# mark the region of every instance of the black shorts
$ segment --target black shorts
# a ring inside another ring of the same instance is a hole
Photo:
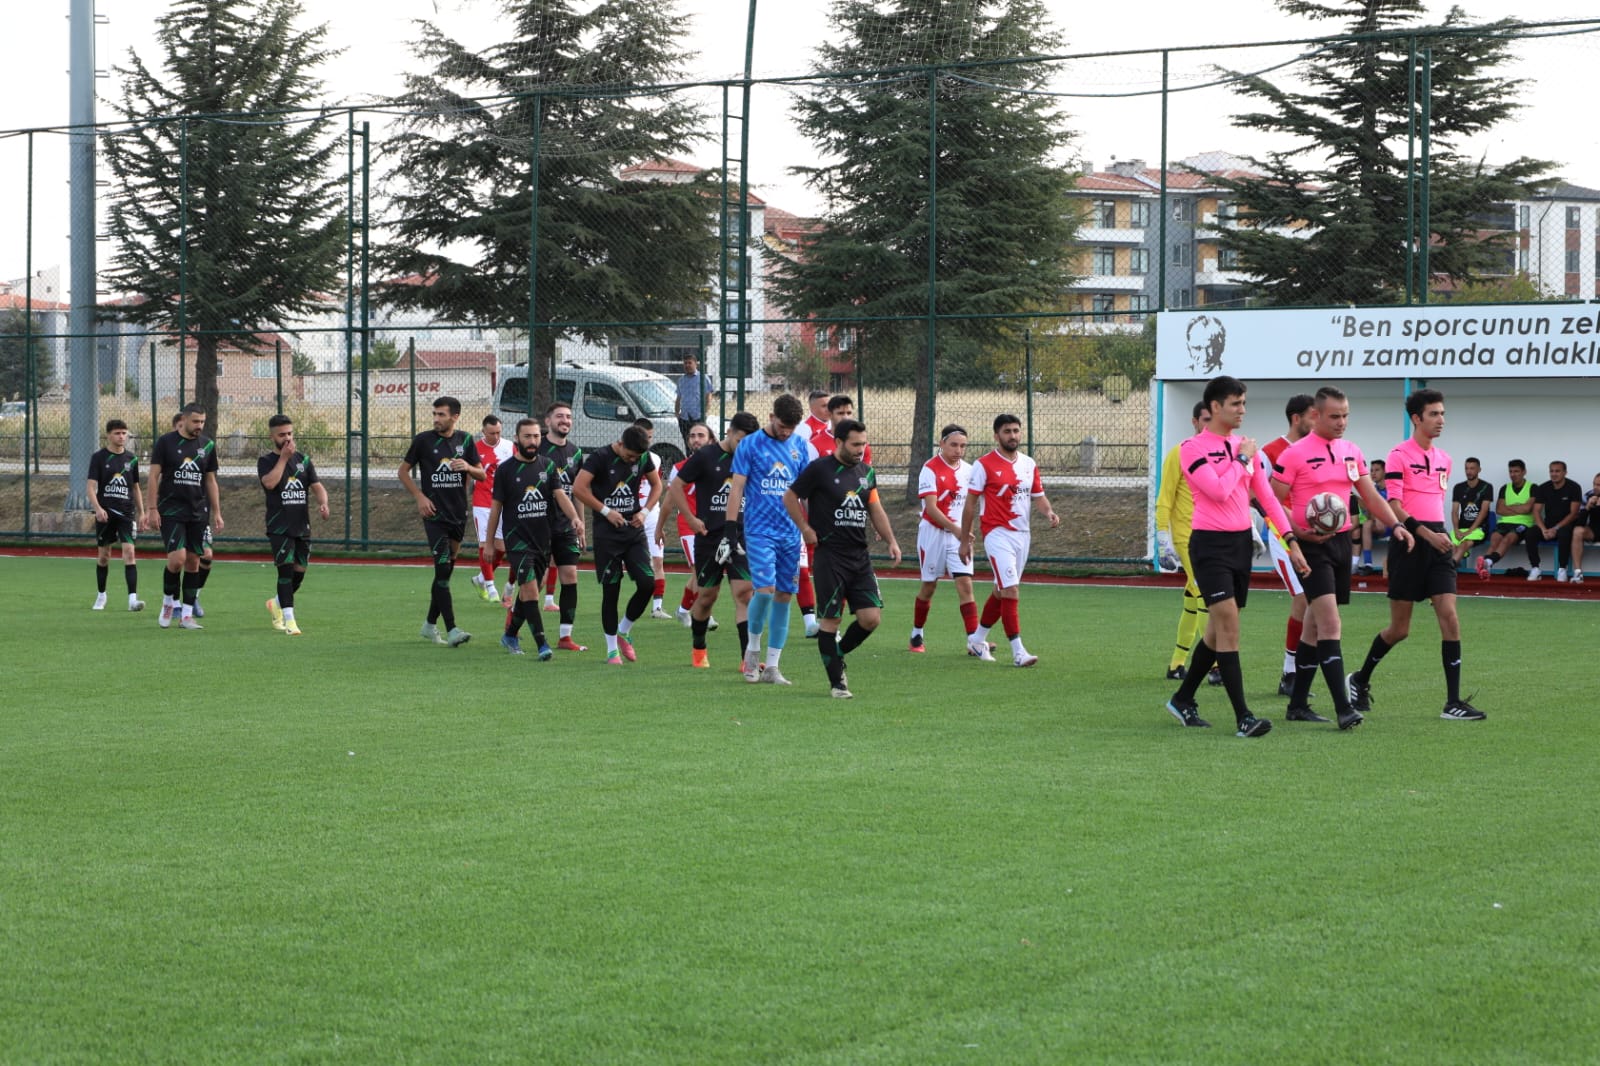
[[[130,517],[121,516],[108,511],[106,521],[96,523],[96,542],[98,547],[107,547],[118,544],[135,542],[134,520]]]
[[[204,519],[184,520],[162,516],[161,530],[165,551],[169,554],[179,551],[201,554],[205,545],[208,524]]]
[[[747,556],[741,551],[732,551],[726,563],[717,562],[716,555],[724,539],[724,526],[697,536],[695,542],[696,568],[696,585],[701,589],[719,586],[725,577],[731,581],[751,581]]]
[[[653,584],[654,577],[648,543],[644,531],[629,525],[618,531],[603,519],[595,533],[594,556],[597,577],[601,585],[620,584],[626,572],[636,583]]]
[[[1391,546],[1388,557],[1388,598],[1396,601],[1422,602],[1436,595],[1453,594],[1457,593],[1457,574],[1456,563],[1452,552],[1439,552],[1418,538],[1409,552],[1397,543]],[[1422,523],[1421,525],[1438,532],[1444,532],[1443,523]]]
[[[436,563],[449,562],[454,556],[454,550],[458,548],[463,539],[465,530],[465,521],[440,520],[437,516],[433,519],[425,519],[423,524],[425,540]]]
[[[549,565],[562,566],[576,565],[581,555],[581,550],[576,531],[569,523],[565,529],[556,528],[552,525]]]
[[[1351,583],[1352,542],[1347,535],[1338,534],[1318,544],[1302,538],[1298,542],[1307,562],[1311,568],[1310,573],[1301,576],[1301,585],[1308,602],[1322,596],[1333,595],[1338,605],[1349,604]]]
[[[276,566],[291,565],[303,567],[309,564],[310,557],[310,538],[284,535],[269,534],[268,538]]]
[[[819,618],[834,619],[842,617],[846,604],[854,614],[865,608],[882,607],[883,603],[878,584],[870,559],[865,550],[839,552],[820,546],[813,557],[811,571],[816,597],[816,610]]]
[[[507,558],[512,585],[519,586],[531,583],[542,583],[549,564],[547,556],[536,550],[518,550],[509,552]]]
[[[1525,541],[1530,533],[1537,533],[1537,527],[1533,525],[1525,525],[1511,524],[1502,520],[1497,525],[1496,532],[1511,539],[1507,543],[1507,547],[1512,543]]]
[[[1253,538],[1248,530],[1235,531],[1193,530],[1188,545],[1189,559],[1193,567],[1192,576],[1204,602],[1208,605],[1234,598],[1241,609],[1246,605],[1254,552]]]

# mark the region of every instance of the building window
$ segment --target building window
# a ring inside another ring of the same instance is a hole
[[[1130,273],[1136,275],[1148,274],[1150,267],[1150,252],[1148,248],[1139,247],[1131,249],[1130,256]]]
[[[1187,200],[1179,199],[1172,202],[1172,219],[1179,221],[1188,221],[1192,220],[1192,204]]]
[[[1219,250],[1218,257],[1218,265],[1221,270],[1237,270],[1239,265],[1239,257],[1236,249],[1226,247]]]
[[[1174,297],[1173,306],[1179,308],[1187,308],[1193,306],[1193,300],[1192,291],[1187,288],[1181,288],[1174,291]]]
[[[1566,260],[1565,269],[1567,273],[1577,273],[1580,269],[1580,252],[1576,249],[1568,249],[1566,252]]]
[[[1093,311],[1093,322],[1110,322],[1114,306],[1114,296],[1107,294],[1102,295],[1094,295],[1091,299],[1091,307]]]
[[[1152,298],[1144,294],[1133,294],[1129,300],[1129,311],[1135,313],[1131,316],[1134,321],[1142,321],[1146,313],[1152,310]]]
[[[254,379],[273,379],[277,376],[276,363],[275,359],[255,358],[252,362],[251,372]]]
[[[1094,226],[1100,228],[1115,228],[1115,201],[1099,200],[1093,202],[1091,209],[1091,219]]]
[[[1191,263],[1191,249],[1188,242],[1177,242],[1172,245],[1172,264],[1176,266],[1185,266]]]
[[[1566,208],[1566,228],[1570,230],[1580,228],[1581,224],[1581,211],[1580,207],[1570,206]]]
[[[1130,205],[1130,226],[1134,228],[1145,228],[1150,225],[1151,207],[1149,201],[1132,201]]]
[[[1519,228],[1524,231],[1529,230],[1531,225],[1531,205],[1521,205],[1519,209]]]
[[[1237,204],[1230,201],[1219,201],[1217,208],[1217,217],[1222,220],[1232,220],[1237,218]]]
[[[1093,249],[1092,274],[1100,276],[1109,276],[1115,274],[1115,249],[1107,247],[1097,247]]]

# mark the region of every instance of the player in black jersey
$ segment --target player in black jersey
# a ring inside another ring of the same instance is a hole
[[[723,440],[700,448],[685,460],[668,489],[669,500],[663,512],[663,523],[670,512],[681,513],[695,536],[695,583],[700,590],[691,609],[692,665],[698,668],[710,667],[706,636],[712,609],[717,599],[724,576],[728,577],[735,599],[741,663],[748,643],[747,612],[753,589],[744,552],[721,552],[734,453],[742,438],[761,429],[755,415],[742,411],[733,416]],[[694,487],[695,507],[689,508],[685,485]]]
[[[111,547],[118,544],[123,559],[129,611],[141,611],[146,604],[137,598],[136,524],[144,508],[137,457],[125,450],[130,431],[123,420],[113,419],[106,423],[106,446],[91,457],[87,479],[87,494],[96,517],[97,563],[97,596],[92,609],[103,610],[105,606]]]
[[[209,522],[220,533],[224,527],[217,478],[217,460],[214,442],[203,434],[207,415],[199,404],[187,404],[179,413],[176,429],[158,439],[152,449],[149,474],[155,506],[145,515],[146,528],[160,528],[167,554],[163,606],[158,623],[164,628],[170,626],[174,613],[181,608],[180,629],[202,629],[195,619],[195,599],[199,586],[200,561]]]
[[[784,504],[807,545],[816,545],[812,576],[816,587],[820,652],[834,698],[853,698],[847,682],[845,657],[866,639],[881,621],[882,601],[867,546],[868,521],[888,545],[891,562],[898,565],[902,556],[891,525],[878,497],[874,468],[861,461],[868,445],[865,425],[850,418],[839,423],[834,430],[837,446],[833,454],[810,462],[784,494]],[[842,640],[837,635],[842,615],[847,604],[855,618]]]
[[[450,581],[464,534],[470,503],[470,482],[486,479],[470,434],[455,429],[462,405],[455,397],[441,396],[433,404],[433,429],[415,436],[397,473],[401,484],[415,498],[435,567],[429,611],[420,635],[429,642],[457,647],[469,641],[471,635],[456,627],[450,587]],[[423,484],[420,488],[412,476],[412,469],[419,470]],[[436,626],[442,618],[447,632],[442,637]]]
[[[633,425],[624,428],[621,440],[586,457],[572,487],[573,500],[596,512],[594,553],[596,572],[602,587],[602,620],[607,642],[607,665],[620,665],[622,660],[635,661],[637,657],[630,634],[634,622],[644,614],[652,595],[654,578],[644,528],[644,510],[654,504],[661,490],[659,474],[648,454],[649,440],[644,431]],[[625,574],[633,579],[636,589],[621,619],[618,614],[620,585]]]
[[[577,562],[586,545],[584,524],[581,515],[570,523],[563,514],[551,516],[552,543],[546,590],[545,611],[559,611],[559,639],[555,650],[586,651],[586,647],[577,643],[572,636],[578,596]],[[574,421],[571,405],[557,401],[546,408],[541,454],[555,462],[562,475],[563,487],[570,493],[584,458],[583,450],[567,439]],[[560,601],[558,606],[554,596],[555,582],[560,579]]]
[[[277,573],[276,595],[265,602],[274,629],[292,636],[301,634],[295,615],[295,597],[305,576],[310,557],[309,498],[315,496],[320,519],[329,518],[328,498],[310,457],[296,449],[292,419],[283,413],[269,417],[268,425],[273,451],[258,457],[258,475],[265,493],[265,526]]]
[[[538,658],[546,662],[554,655],[545,637],[538,593],[548,564],[552,543],[552,524],[557,513],[571,525],[580,521],[564,485],[561,471],[555,461],[541,454],[541,427],[535,419],[523,418],[515,426],[513,455],[498,464],[488,519],[490,529],[502,529],[510,571],[510,583],[519,591],[509,612],[501,643],[512,655],[523,655],[518,633],[526,621],[536,641]]]

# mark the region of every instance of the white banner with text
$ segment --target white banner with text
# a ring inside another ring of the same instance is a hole
[[[1169,311],[1158,314],[1156,378],[1164,380],[1201,380],[1224,374],[1250,379],[1545,378],[1600,377],[1600,305],[1541,303],[1381,308],[1214,310]]]

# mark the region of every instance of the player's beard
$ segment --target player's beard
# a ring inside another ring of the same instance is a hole
[[[531,450],[524,449],[520,444],[517,447],[518,452],[522,459],[526,461],[531,461],[537,458],[538,454],[538,450],[537,446]]]

